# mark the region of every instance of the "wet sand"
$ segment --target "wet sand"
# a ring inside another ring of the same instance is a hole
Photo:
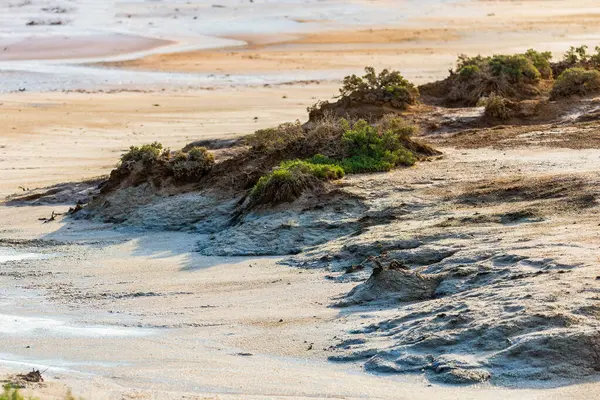
[[[600,36],[596,30],[600,6],[588,0],[569,1],[477,2],[464,1],[396,2],[354,2],[342,5],[334,1],[319,2],[307,1],[302,8],[289,1],[273,6],[232,1],[215,8],[198,1],[183,5],[155,4],[145,9],[136,4],[114,3],[101,13],[91,2],[80,0],[74,6],[65,1],[63,14],[49,14],[37,3],[5,8],[4,21],[11,34],[2,40],[5,49],[0,55],[0,74],[11,79],[3,91],[42,91],[115,89],[132,90],[192,90],[199,87],[219,87],[308,80],[332,80],[350,73],[359,73],[366,64],[376,67],[400,69],[410,80],[420,83],[443,77],[460,53],[477,54],[523,51],[531,47],[560,54],[573,44],[588,44],[592,49]],[[33,21],[63,18],[65,25],[15,26],[25,18]],[[89,35],[88,29],[93,14],[109,33]]]
[[[351,327],[377,320],[378,312],[367,308],[358,313],[348,313],[326,307],[332,298],[348,291],[354,284],[341,284],[325,279],[326,271],[299,270],[274,264],[275,259],[225,258],[202,257],[193,251],[197,238],[185,233],[138,233],[81,223],[41,225],[34,218],[46,214],[57,207],[0,208],[3,230],[9,230],[13,238],[39,237],[73,243],[36,247],[35,242],[22,242],[21,249],[28,248],[41,254],[59,251],[60,255],[41,262],[4,262],[0,300],[1,310],[9,310],[10,330],[0,332],[8,346],[0,356],[3,371],[20,371],[33,367],[47,369],[50,385],[66,385],[87,399],[147,398],[178,399],[184,396],[194,398],[260,399],[273,398],[333,398],[426,399],[434,396],[441,399],[467,398],[478,399],[586,399],[596,386],[585,384],[542,390],[529,389],[517,390],[480,385],[467,388],[431,386],[419,378],[382,376],[361,372],[357,365],[326,363],[327,349],[336,336],[345,335]]]

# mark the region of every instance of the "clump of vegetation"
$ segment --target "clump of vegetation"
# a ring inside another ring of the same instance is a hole
[[[482,101],[485,107],[485,111],[484,114],[488,117],[501,120],[506,120],[510,119],[511,115],[511,110],[509,106],[509,101],[503,97],[493,93],[487,98]]]
[[[364,76],[353,75],[345,77],[340,92],[339,100],[332,104],[326,101],[320,101],[313,106],[308,108],[309,116],[310,120],[315,120],[322,116],[326,111],[337,111],[338,115],[348,115],[348,110],[354,108],[365,106],[381,106],[390,107],[399,110],[404,110],[409,106],[418,103],[419,92],[416,86],[403,77],[398,71],[392,71],[384,69],[378,75],[373,67],[366,67]]]
[[[323,118],[309,125],[301,125],[300,122],[282,124],[275,128],[263,129],[248,137],[245,141],[250,146],[253,153],[276,160],[276,164],[286,159],[307,158],[317,153],[321,153],[330,156],[336,156],[341,155],[342,149],[340,139],[344,132],[344,126],[341,119],[326,114]]]
[[[547,52],[541,53],[534,50],[528,50],[525,54],[505,55],[496,55],[489,57],[478,56],[470,57],[463,55],[459,56],[456,69],[445,82],[447,86],[448,100],[452,103],[457,103],[472,106],[476,105],[480,99],[490,96],[494,93],[506,98],[520,98],[529,97],[539,93],[536,87],[541,79],[549,79],[553,76],[550,64],[551,54]]]
[[[373,67],[365,67],[365,74],[361,77],[354,75],[348,76],[344,78],[340,93],[340,98],[348,98],[370,104],[390,104],[393,108],[403,109],[410,105],[415,104],[419,95],[418,90],[414,85],[407,80],[397,71],[382,70],[378,75]]]
[[[416,156],[402,145],[402,140],[408,138],[408,132],[413,133],[418,129],[414,126],[405,124],[398,118],[397,129],[387,126],[377,128],[370,125],[363,120],[359,120],[352,126],[348,124],[342,140],[346,148],[347,157],[341,160],[341,165],[347,173],[381,172],[388,171],[397,166],[413,166],[417,160]]]
[[[564,71],[557,79],[552,89],[551,96],[554,99],[567,97],[575,95],[579,95],[583,96],[600,92],[600,71],[596,70],[587,70],[583,68],[571,68]]]
[[[598,69],[600,66],[600,45],[595,47],[596,54],[588,54],[588,46],[584,45],[579,47],[572,47],[564,54],[563,61],[569,65],[574,66],[578,66],[583,67],[587,69]]]
[[[530,49],[523,55],[531,61],[540,74],[542,79],[548,80],[553,78],[553,72],[551,64],[552,56],[552,52],[539,52],[533,49]]]
[[[306,189],[313,188],[320,182],[340,179],[346,174],[388,171],[398,166],[413,166],[422,155],[438,154],[434,149],[414,141],[409,137],[417,133],[417,127],[397,117],[386,117],[381,120],[379,124],[373,125],[363,120],[352,123],[342,118],[338,123],[343,129],[340,135],[334,138],[338,143],[330,145],[337,150],[328,154],[318,153],[304,160],[285,161],[266,175],[260,178],[252,190],[251,195],[254,204],[276,204],[280,202],[292,201],[301,195]]]
[[[121,156],[121,163],[124,164],[132,162],[136,162],[140,161],[146,164],[158,160],[164,150],[162,144],[155,142],[154,143],[142,145],[143,146],[131,146],[128,152],[127,152]]]
[[[135,186],[145,183],[151,183],[156,187],[160,187],[171,178],[178,183],[187,183],[196,181],[209,172],[214,164],[214,155],[202,147],[192,147],[188,152],[180,151],[173,153],[158,142],[130,147],[129,151],[122,155],[120,164],[111,172],[109,180],[100,188],[104,192],[115,189],[125,182],[127,186]]]
[[[562,60],[551,64],[554,76],[558,78],[565,70],[573,68],[582,68],[587,70],[600,69],[600,46],[595,47],[595,53],[588,53],[588,46],[584,45],[577,47],[572,46],[563,56]]]
[[[305,131],[299,121],[294,122],[296,123],[284,123],[275,128],[260,129],[246,139],[246,143],[250,145],[255,151],[282,151],[291,143],[303,139],[305,135]]]
[[[178,151],[169,161],[175,179],[181,181],[190,181],[197,180],[211,170],[214,164],[214,157],[212,153],[208,152],[206,148],[202,147],[193,147],[188,152]]]
[[[327,181],[336,179],[340,179],[345,175],[343,170],[340,166],[321,164],[315,164],[306,161],[296,160],[283,162],[269,174],[260,178],[252,190],[251,195],[254,204],[276,204],[293,201],[301,195],[306,189],[313,188],[321,181]]]

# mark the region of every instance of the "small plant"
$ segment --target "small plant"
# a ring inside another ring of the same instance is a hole
[[[399,131],[395,131],[392,129],[385,129],[380,130],[370,125],[365,120],[359,120],[352,127],[348,126],[342,140],[346,147],[348,156],[340,164],[346,173],[381,172],[390,170],[396,166],[400,165],[411,166],[417,161],[416,157],[402,145],[401,140],[406,133],[403,129]]]
[[[501,120],[506,120],[510,119],[511,115],[511,111],[508,105],[508,101],[504,97],[497,95],[494,92],[491,96],[483,101],[485,108],[485,115],[489,117]]]
[[[594,70],[587,70],[583,68],[572,68],[564,71],[557,79],[552,89],[551,96],[553,99],[578,95],[584,96],[587,95],[600,92],[600,71]]]
[[[459,75],[462,80],[467,80],[471,79],[481,73],[481,69],[479,66],[475,65],[467,65],[459,69]]]
[[[486,57],[480,55],[473,57],[462,55],[458,56],[456,71],[451,71],[450,77],[444,81],[443,93],[448,93],[447,100],[451,103],[456,103],[471,106],[477,104],[480,99],[489,97],[493,93],[509,98],[527,98],[538,93],[537,87],[541,79],[552,79],[551,52],[540,52],[530,49],[525,54],[503,55],[497,55]]]
[[[305,161],[296,160],[283,162],[269,174],[260,178],[251,191],[251,198],[254,204],[276,204],[293,201],[301,195],[304,191],[317,185],[319,181],[326,181],[340,179],[344,176],[344,172],[342,168],[335,165],[319,164],[315,164]]]
[[[157,160],[160,156],[163,151],[163,145],[155,141],[154,143],[142,145],[143,146],[131,146],[128,152],[121,156],[121,162],[124,164],[130,162],[136,162],[141,161],[147,163]]]
[[[376,104],[391,103],[392,106],[402,109],[408,106],[416,103],[418,96],[418,89],[401,75],[398,71],[391,71],[384,69],[378,75],[373,67],[365,67],[365,74],[361,77],[354,75],[348,76],[344,78],[342,87],[340,89],[340,97],[345,98],[351,98],[369,103]]]
[[[553,73],[551,65],[552,53],[550,52],[539,52],[533,49],[529,49],[524,55],[532,62],[535,67],[540,73],[543,79],[553,79]]]
[[[182,181],[188,181],[197,180],[211,170],[214,164],[214,157],[212,153],[208,152],[206,148],[202,147],[194,147],[186,153],[181,151],[176,153],[171,159],[170,163],[175,179]]]

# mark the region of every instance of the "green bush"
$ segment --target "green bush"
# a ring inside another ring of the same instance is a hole
[[[541,74],[530,59],[523,55],[513,55],[509,56],[505,55],[494,55],[489,61],[490,68],[493,75],[500,77],[506,77],[509,81],[514,83],[525,82],[536,82],[540,80]]]
[[[570,65],[574,65],[582,63],[587,63],[589,60],[589,56],[587,52],[589,46],[583,45],[584,46],[577,47],[571,46],[569,50],[567,51],[563,57],[564,62]]]
[[[320,181],[326,181],[340,179],[344,176],[344,172],[342,168],[336,165],[322,164],[314,164],[310,162],[298,160],[283,162],[268,175],[261,177],[251,191],[251,198],[254,204],[275,204],[292,201],[299,197],[306,189],[313,187]]]
[[[141,162],[148,163],[157,160],[160,156],[163,151],[163,145],[155,141],[154,143],[142,145],[143,146],[131,146],[128,152],[121,156],[121,161],[122,163],[143,161]]]
[[[416,103],[419,94],[417,88],[397,71],[382,70],[378,75],[373,67],[365,67],[365,74],[361,77],[354,75],[348,76],[344,78],[342,87],[340,89],[340,97],[356,99],[371,104],[381,104],[388,103],[397,108],[403,108]]]
[[[587,70],[583,68],[572,68],[566,70],[559,76],[555,82],[550,96],[555,99],[558,98],[567,97],[575,95],[579,95],[583,96],[600,92],[600,72],[596,70]]]
[[[206,148],[202,147],[194,147],[186,153],[181,151],[176,153],[172,158],[170,163],[175,179],[182,181],[189,181],[198,179],[211,170],[214,164],[214,157],[212,153],[208,152]]]
[[[418,127],[408,124],[400,118],[384,117],[379,126],[372,126],[362,119],[352,125],[348,122],[344,121],[346,128],[342,140],[345,150],[345,155],[338,160],[318,154],[308,161],[313,164],[324,164],[340,166],[346,174],[388,171],[399,165],[410,166],[416,164],[417,158],[413,152],[406,148],[404,144],[408,141],[410,136],[417,133]]]
[[[452,71],[450,76],[445,82],[444,92],[448,93],[447,100],[452,103],[457,103],[472,106],[478,103],[481,98],[488,98],[493,92],[508,98],[516,97],[521,98],[526,98],[538,93],[537,87],[540,79],[552,79],[551,52],[540,52],[530,49],[525,54],[505,55],[496,55],[489,57],[484,57],[480,55],[473,57],[462,55],[458,56],[456,72]]]
[[[553,75],[552,69],[550,61],[552,58],[552,52],[539,52],[533,49],[529,49],[524,55],[532,62],[535,67],[540,73],[543,79],[552,79]]]
[[[388,171],[396,166],[401,165],[411,166],[417,161],[415,156],[402,145],[401,141],[404,137],[405,132],[396,132],[391,129],[387,129],[380,131],[363,120],[359,120],[351,128],[349,125],[342,139],[347,151],[348,156],[340,164],[346,173],[379,172],[384,171]]]

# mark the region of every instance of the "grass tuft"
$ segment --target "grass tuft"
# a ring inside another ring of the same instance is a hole
[[[315,187],[321,181],[327,181],[336,179],[340,179],[344,176],[344,172],[342,168],[336,165],[318,164],[314,164],[310,162],[298,160],[282,162],[280,166],[276,168],[269,174],[260,178],[254,187],[251,192],[251,198],[254,204],[278,204],[284,202],[290,202],[296,199],[307,189]]]

